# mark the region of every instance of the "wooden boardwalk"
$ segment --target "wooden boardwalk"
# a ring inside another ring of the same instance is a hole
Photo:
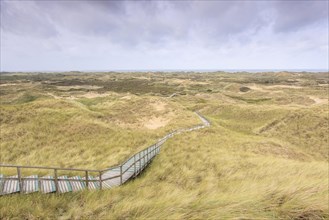
[[[80,191],[86,189],[94,190],[99,189],[107,189],[121,185],[128,181],[129,179],[134,178],[140,174],[160,151],[162,145],[170,138],[177,134],[204,128],[210,126],[210,122],[204,117],[200,113],[196,112],[196,113],[203,123],[190,128],[176,130],[166,135],[151,146],[135,154],[119,165],[103,170],[91,170],[67,168],[28,166],[21,166],[0,164],[0,167],[12,168],[17,170],[17,175],[11,176],[6,176],[0,173],[0,195],[7,195],[15,193],[27,194],[36,192],[49,193],[63,193]],[[41,176],[35,175],[25,176],[21,175],[22,170],[26,170],[28,169],[42,169],[53,173],[53,175]],[[83,172],[84,176],[58,176],[58,171]],[[97,174],[94,176],[89,174]]]

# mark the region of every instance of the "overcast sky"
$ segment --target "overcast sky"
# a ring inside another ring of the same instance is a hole
[[[1,1],[1,71],[29,71],[46,70],[50,71],[75,70],[123,70],[168,69],[328,69],[328,1],[139,1]]]

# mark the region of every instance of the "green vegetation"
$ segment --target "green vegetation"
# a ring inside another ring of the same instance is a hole
[[[160,153],[140,177],[118,188],[100,191],[87,191],[57,195],[40,194],[4,196],[0,198],[0,219],[39,219],[50,218],[73,219],[85,218],[96,219],[129,219],[133,218],[170,219],[274,219],[329,219],[328,208],[329,195],[328,190],[328,141],[329,113],[328,106],[329,78],[328,73],[201,73],[87,73],[71,72],[67,73],[8,73],[1,75],[0,92],[1,101],[0,112],[1,163],[99,169],[108,167],[122,161],[135,152],[146,147],[171,130],[190,126],[200,123],[192,111],[199,110],[213,123],[211,127],[179,135],[167,142]],[[16,170],[2,169],[0,173],[14,174]],[[47,174],[36,170],[40,176]],[[172,98],[167,97],[176,92]]]

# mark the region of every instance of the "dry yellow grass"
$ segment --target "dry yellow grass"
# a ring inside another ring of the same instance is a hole
[[[139,87],[131,87],[129,92],[111,88],[107,91],[92,91],[101,94],[106,93],[111,95],[88,98],[82,96],[90,91],[58,91],[48,84],[56,80],[46,75],[48,85],[37,83],[23,83],[8,77],[6,83],[15,85],[1,86],[1,162],[8,163],[90,168],[104,168],[121,161],[126,157],[150,144],[167,132],[177,128],[186,127],[199,123],[192,111],[199,109],[212,123],[211,127],[177,136],[166,143],[161,152],[140,177],[118,188],[100,191],[87,191],[57,195],[32,194],[23,196],[15,195],[0,198],[1,219],[36,219],[40,218],[79,219],[242,219],[329,219],[328,208],[328,88],[314,82],[326,80],[328,75],[264,74],[187,74],[175,75],[167,73],[165,83],[161,74],[136,74],[133,80],[130,74],[95,74],[74,76],[74,78],[97,79],[105,83],[93,85],[106,87],[106,82],[115,78],[119,82],[128,80],[130,86],[136,79],[154,83],[143,90]],[[144,126],[148,119],[163,117],[167,122],[165,126],[151,129]],[[80,96],[73,100],[48,96],[46,91],[61,96]],[[179,93],[173,98],[169,99],[160,93],[165,91]],[[326,101],[318,104],[308,100],[309,96]],[[240,93],[240,86],[250,86],[252,90]],[[181,87],[170,87],[181,82],[190,82]],[[69,82],[73,76],[68,74],[62,77]],[[296,80],[295,84],[285,82],[291,78]],[[253,91],[252,86],[266,90]],[[265,81],[275,82],[271,88]]]

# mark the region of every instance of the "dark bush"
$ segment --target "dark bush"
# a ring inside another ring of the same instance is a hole
[[[249,87],[240,87],[240,91],[243,92],[247,92],[251,90]]]

